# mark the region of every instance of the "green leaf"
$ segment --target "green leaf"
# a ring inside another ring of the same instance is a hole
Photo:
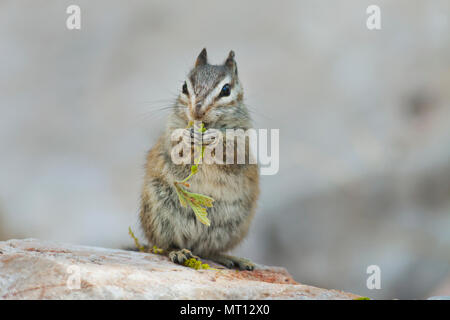
[[[212,198],[201,194],[189,192],[185,190],[184,192],[185,192],[187,196],[196,200],[200,205],[208,207],[212,207],[213,206],[212,202],[216,201]]]
[[[175,189],[176,191],[181,205],[186,208],[187,206],[186,198],[185,197],[182,191],[182,188],[177,185],[175,185]]]
[[[210,221],[207,217],[207,213],[206,209],[200,206],[197,206],[195,205],[191,202],[189,202],[189,204],[193,210],[200,222],[208,226],[210,226]]]

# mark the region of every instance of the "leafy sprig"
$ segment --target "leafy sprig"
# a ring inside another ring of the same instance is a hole
[[[146,250],[144,246],[142,246],[137,238],[134,234],[131,228],[132,227],[129,227],[128,232],[131,237],[134,241],[136,248],[141,252],[145,252]]]
[[[147,248],[145,246],[141,245],[138,239],[133,232],[131,228],[132,227],[129,227],[128,232],[131,237],[134,241],[136,248],[141,252],[147,252]],[[155,245],[153,245],[149,252],[151,252],[155,254],[161,254],[165,251],[163,249],[159,248]]]
[[[194,163],[191,167],[191,172],[186,178],[181,181],[175,181],[174,185],[181,205],[186,208],[188,205],[191,207],[197,218],[200,222],[210,227],[210,221],[207,216],[207,207],[213,207],[213,203],[214,199],[205,195],[200,194],[187,191],[185,188],[191,187],[187,181],[194,175],[198,172],[200,162],[203,158],[205,146],[195,144],[197,145],[193,146],[196,148],[194,155],[198,155],[194,159]],[[201,133],[205,132],[206,130],[203,123],[199,127],[198,132]],[[187,128],[190,128],[194,123],[190,121]],[[193,130],[196,130],[195,125]]]

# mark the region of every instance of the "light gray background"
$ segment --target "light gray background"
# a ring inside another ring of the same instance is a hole
[[[0,1],[0,239],[30,237],[118,248],[132,243],[127,233],[128,225],[138,230],[137,215],[145,154],[162,130],[167,112],[159,108],[167,107],[180,90],[183,80],[201,49],[206,46],[211,62],[222,63],[231,48],[235,51],[241,79],[256,128],[280,128],[280,171],[276,176],[263,176],[260,205],[248,239],[234,252],[261,263],[286,266],[299,282],[329,288],[337,288],[376,298],[424,298],[436,293],[450,294],[439,289],[450,270],[450,1],[439,0],[427,1],[247,1],[74,1]],[[73,32],[66,29],[66,6],[77,3],[82,8],[82,30]],[[382,31],[369,31],[366,27],[366,7],[376,3],[382,8]],[[380,265],[382,273],[382,290],[366,289],[366,267],[372,264]]]

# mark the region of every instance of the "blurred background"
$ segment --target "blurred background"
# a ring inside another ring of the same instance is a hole
[[[450,293],[450,0],[342,1],[209,1],[1,0],[0,9],[0,240],[28,237],[108,247],[122,247],[133,244],[127,233],[128,226],[139,230],[137,217],[145,156],[163,128],[167,111],[201,49],[207,46],[210,62],[222,63],[230,49],[235,50],[240,76],[256,128],[280,128],[280,169],[277,175],[261,177],[262,192],[258,210],[248,238],[234,253],[251,258],[258,263],[284,266],[300,283],[349,291],[374,298],[422,298]],[[370,32],[366,27],[366,9],[371,3],[381,6],[382,30]],[[66,9],[71,3],[81,6],[81,30],[68,31]],[[366,267],[374,264],[381,268],[381,290],[369,290],[366,286]]]

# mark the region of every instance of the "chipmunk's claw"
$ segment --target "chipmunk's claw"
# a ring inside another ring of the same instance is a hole
[[[169,252],[169,257],[172,262],[183,265],[188,259],[194,258],[198,260],[200,259],[200,258],[194,255],[193,255],[191,251],[187,249],[182,249],[180,250],[176,250]]]

